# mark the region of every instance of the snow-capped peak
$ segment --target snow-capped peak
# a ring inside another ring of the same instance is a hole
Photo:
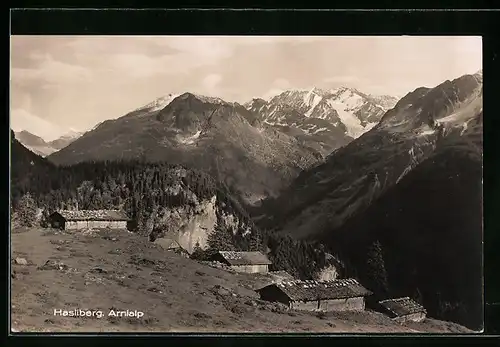
[[[332,94],[338,94],[343,93],[347,91],[351,91],[351,92],[355,91],[354,89],[343,86],[339,86],[341,87],[337,87],[332,89],[331,88],[329,92]]]
[[[283,91],[270,99],[259,102],[253,101],[246,103],[245,107],[261,114],[264,123],[275,125],[300,127],[299,123],[310,124],[314,123],[314,119],[330,122],[335,128],[341,124],[346,128],[346,135],[356,138],[376,125],[385,112],[396,104],[397,99],[389,96],[372,96],[361,92],[354,88],[342,86],[332,89],[323,89],[315,87],[304,89],[295,89]],[[304,132],[313,133],[319,128],[304,125]],[[304,117],[304,120],[299,120],[300,115]]]
[[[309,108],[308,112],[306,112],[306,116],[310,116],[314,109],[319,103],[322,99],[322,93],[318,92],[320,91],[315,88],[312,88],[303,98],[304,102]]]
[[[144,110],[150,112],[158,111],[164,108],[174,99],[179,95],[177,94],[173,94],[171,93],[169,94],[158,98],[152,102],[144,106],[137,109],[135,110],[138,111],[142,111]]]

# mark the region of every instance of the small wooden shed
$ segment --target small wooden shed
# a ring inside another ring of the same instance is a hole
[[[127,229],[127,223],[131,221],[124,212],[117,210],[79,210],[75,211],[65,210],[59,210],[59,211],[52,213],[49,218],[50,224],[53,228],[66,229],[85,229],[100,228],[123,229]]]
[[[380,307],[381,305],[383,311],[387,314],[394,320],[400,322],[412,321],[419,322],[423,321],[426,317],[427,312],[425,308],[421,305],[415,301],[408,297],[404,297],[400,298],[390,299],[379,301]]]
[[[365,297],[372,294],[372,292],[363,287],[356,279],[341,279],[332,281],[319,281],[309,280],[303,281],[299,280],[272,284],[257,290],[262,300],[274,302],[280,302],[288,306],[292,309],[311,311],[361,311],[365,309]]]
[[[269,271],[269,267],[272,263],[267,256],[262,253],[257,251],[247,252],[225,251],[218,251],[212,258],[212,260],[218,261],[227,265],[234,270],[239,272],[254,273],[266,273]]]

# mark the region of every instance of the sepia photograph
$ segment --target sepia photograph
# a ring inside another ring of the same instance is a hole
[[[294,333],[369,334],[416,333],[462,334],[482,332],[484,326],[483,269],[483,105],[482,38],[478,36],[96,36],[11,35],[10,40],[10,328],[11,332],[64,333]]]

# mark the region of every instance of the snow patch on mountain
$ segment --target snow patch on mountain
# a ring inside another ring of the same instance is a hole
[[[323,128],[320,128],[310,133],[312,134],[316,134],[320,132],[326,131],[328,129],[325,127],[321,127]]]
[[[396,184],[404,177],[416,167],[419,163],[420,162],[415,150],[414,146],[412,146],[408,152],[409,156],[410,156],[408,165],[406,167],[396,180]],[[417,149],[418,151],[418,146]]]
[[[420,132],[419,132],[417,136],[420,137],[436,134],[436,130],[431,128],[428,126],[424,126]]]
[[[461,131],[460,135],[463,135],[466,130],[467,132],[468,126],[468,122],[464,122],[463,125],[463,127]]]
[[[194,144],[201,134],[201,129],[194,134],[190,136],[185,137],[178,135],[177,134],[177,138],[178,142],[183,144],[190,145]]]
[[[360,120],[356,117],[352,113],[347,111],[349,107],[346,103],[332,100],[328,100],[327,102],[332,108],[336,110],[342,122],[347,128],[347,135],[352,136],[350,137],[356,138],[360,136],[364,132],[364,128],[361,124]]]
[[[101,122],[99,122],[92,127],[88,132],[90,132],[98,128],[103,122],[102,120]]]
[[[446,126],[455,126],[462,127],[476,115],[483,111],[483,104],[482,95],[473,95],[469,100],[465,101],[458,110],[445,117],[435,120],[438,124]]]
[[[439,123],[446,123],[455,122],[459,121],[460,115],[460,113],[454,113],[450,115],[442,118],[436,121]]]

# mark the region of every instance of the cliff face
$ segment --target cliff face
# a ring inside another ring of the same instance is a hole
[[[175,241],[184,249],[190,253],[193,251],[197,243],[203,249],[207,248],[207,241],[209,233],[213,231],[217,223],[216,206],[217,199],[215,195],[210,199],[201,201],[194,208],[190,205],[183,206],[170,209],[164,209],[159,213],[160,217],[158,222],[165,226],[165,233],[160,237]]]
[[[240,218],[233,214],[224,210],[224,204],[219,203],[216,195],[212,197],[198,202],[194,205],[186,205],[174,208],[163,209],[158,212],[158,221],[155,223],[163,228],[164,232],[156,236],[159,238],[172,240],[189,253],[192,253],[196,246],[204,250],[208,248],[208,238],[218,224],[230,229],[235,230],[243,223]],[[250,225],[245,227],[250,232]]]

